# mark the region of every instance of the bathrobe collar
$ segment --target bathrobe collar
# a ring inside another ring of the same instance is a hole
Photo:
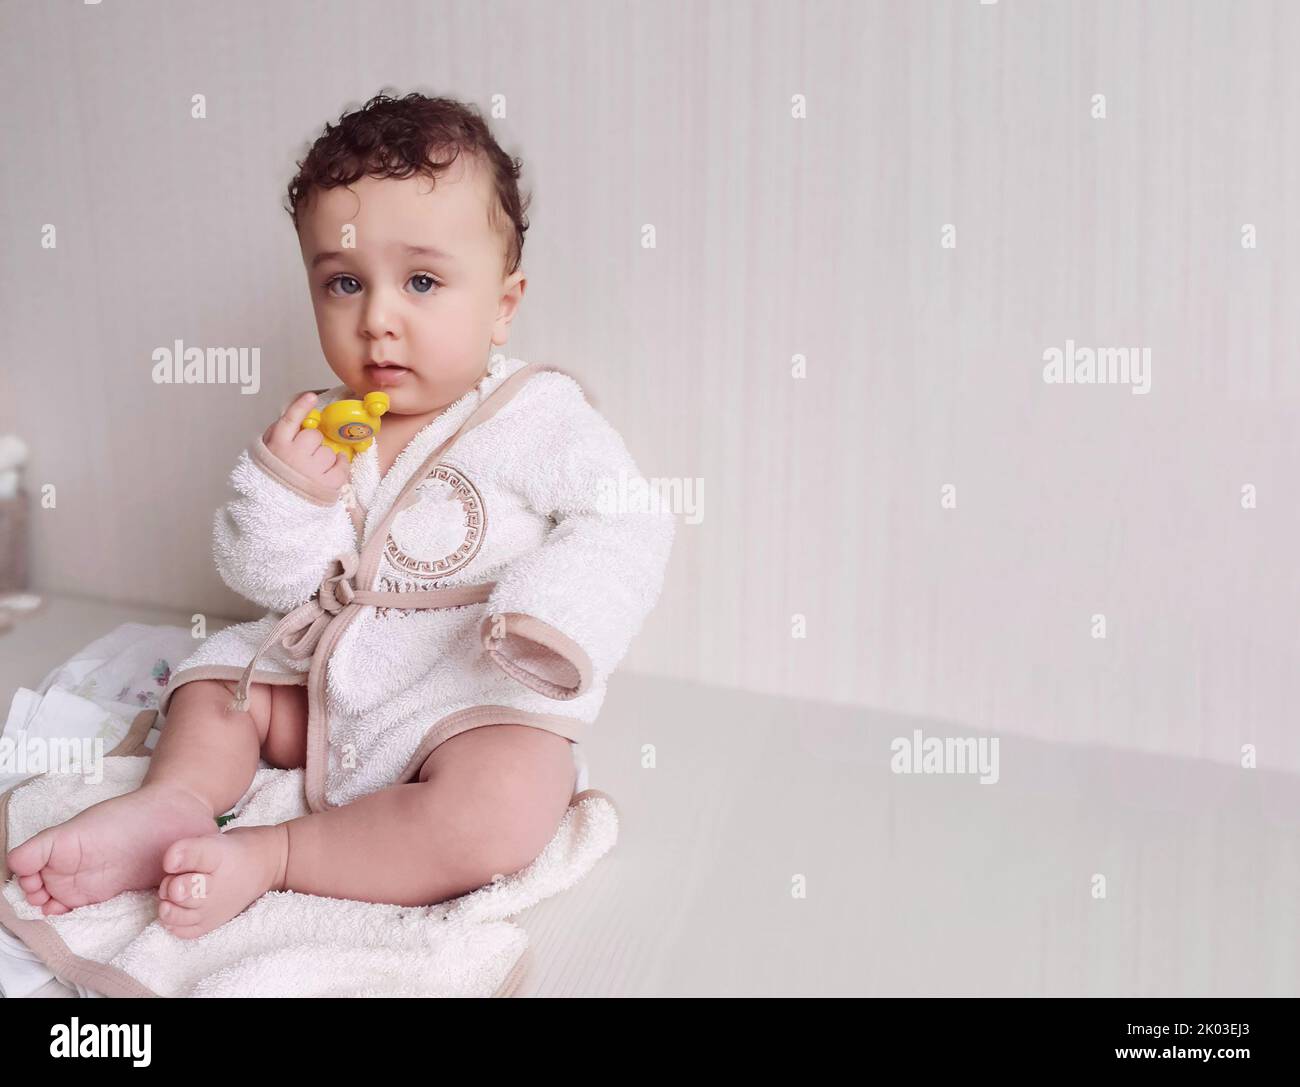
[[[456,430],[475,408],[510,376],[527,365],[523,360],[496,356],[479,382],[418,431],[401,451],[384,476],[380,479],[377,442],[353,459],[350,483],[352,494],[364,512],[365,520],[357,547],[366,544],[392,503],[402,491],[411,476],[435,448]],[[330,390],[329,399],[353,395],[345,386]]]

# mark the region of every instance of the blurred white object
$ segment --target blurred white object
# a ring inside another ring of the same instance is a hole
[[[25,442],[16,435],[0,435],[0,471],[15,469],[25,464],[28,458],[29,450]]]
[[[101,738],[106,741],[106,751],[116,745],[126,733],[130,721],[92,701],[56,688],[44,695],[20,686],[14,697],[2,735],[13,738],[21,731],[27,736],[45,739],[64,738]]]
[[[102,737],[105,754],[119,743],[140,711],[157,708],[159,696],[170,678],[172,666],[192,652],[194,641],[189,628],[126,623],[85,647],[66,662],[52,669],[35,690],[20,687],[15,694],[1,735],[17,739],[18,733],[45,738]],[[29,775],[0,773],[0,793]],[[150,750],[157,743],[159,721],[144,742]],[[9,594],[11,598],[41,599],[31,594]]]
[[[56,688],[43,696],[25,688],[19,688],[14,697],[2,736],[12,741],[14,750],[26,746],[31,738],[47,741],[58,739],[101,740],[103,745],[101,755],[111,751],[127,734],[131,721],[89,700]],[[37,773],[45,772],[43,767],[33,772],[12,759],[21,758],[10,751],[5,765],[0,766],[0,792],[6,791]]]
[[[0,609],[8,610],[16,614],[24,614],[35,610],[41,606],[42,598],[36,594],[26,593],[11,593],[9,594],[0,594]]]
[[[17,998],[33,996],[55,976],[40,958],[19,940],[0,926],[0,996]],[[73,985],[79,997],[99,998],[102,994],[74,982]]]
[[[43,694],[57,688],[84,697],[130,720],[143,709],[157,709],[159,696],[169,681],[172,668],[192,652],[197,641],[189,628],[135,623],[125,623],[83,648],[69,660],[51,670],[36,690]]]
[[[19,498],[20,468],[28,460],[28,447],[16,434],[0,435],[0,591],[26,590],[28,583],[28,501]],[[0,631],[13,626],[14,614],[0,612]]]

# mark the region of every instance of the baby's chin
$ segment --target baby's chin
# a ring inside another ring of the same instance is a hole
[[[375,391],[383,391],[389,395],[390,403],[387,415],[403,417],[424,417],[438,413],[452,404],[472,388],[472,383],[464,388],[432,388],[426,383],[417,383],[408,378],[403,384],[412,387],[397,389],[392,387],[376,386]]]

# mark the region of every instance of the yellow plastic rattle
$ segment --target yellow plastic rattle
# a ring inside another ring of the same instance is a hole
[[[365,394],[364,400],[340,400],[327,405],[324,410],[312,409],[302,423],[300,429],[318,429],[321,433],[324,445],[336,453],[343,452],[351,462],[355,454],[369,449],[381,427],[381,416],[389,411],[390,403],[389,395],[379,390]]]

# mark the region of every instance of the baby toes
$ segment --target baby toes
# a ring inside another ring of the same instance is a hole
[[[159,908],[159,921],[168,932],[177,937],[188,938],[199,935],[208,930],[203,927],[203,918],[199,910],[193,907],[185,907],[169,901],[163,901]]]
[[[213,873],[223,854],[221,835],[212,835],[179,839],[166,850],[163,860],[164,871],[171,874]]]
[[[44,885],[44,881],[38,873],[19,877],[17,881],[20,887],[24,892],[27,902],[34,906],[40,906],[49,901],[52,897]]]
[[[163,866],[167,874],[158,885],[159,921],[175,936],[189,938],[201,936],[225,924],[273,886],[280,867],[280,836],[267,828],[238,828],[225,833],[178,840],[169,847],[163,858]]]
[[[209,873],[194,871],[188,871],[165,877],[159,889],[159,898],[176,904],[192,908],[198,906],[207,897],[211,878]]]
[[[10,872],[21,877],[39,876],[39,872],[48,864],[53,851],[56,837],[51,830],[47,828],[6,853],[6,865]]]

